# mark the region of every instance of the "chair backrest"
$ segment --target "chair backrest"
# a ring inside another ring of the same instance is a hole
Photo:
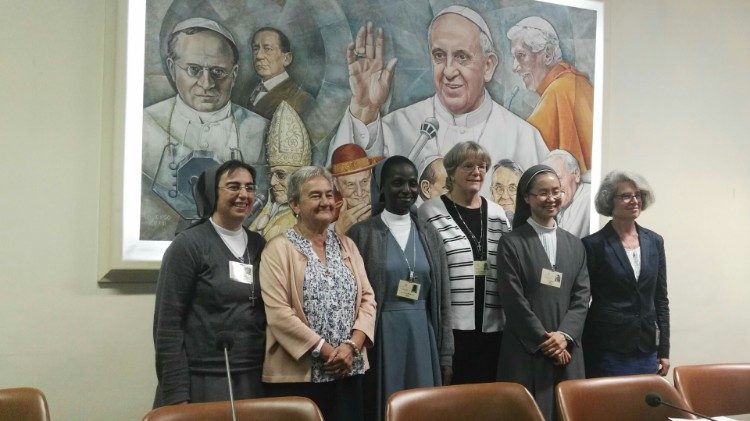
[[[388,400],[385,417],[389,421],[431,421],[435,420],[448,421],[481,421],[485,420],[502,421],[544,421],[542,414],[529,392],[521,384],[497,382],[494,383],[475,384],[422,388],[400,391],[393,394]]]
[[[750,364],[716,364],[712,365],[698,365],[677,367],[674,371],[674,380],[676,388],[681,392],[686,401],[695,411],[709,416],[720,415],[732,415],[750,413]]]
[[[635,375],[629,376],[598,378],[563,381],[557,385],[556,390],[557,411],[559,419],[563,421],[630,421],[634,420],[645,421],[663,421],[670,417],[694,418],[691,414],[664,406],[652,407],[645,402],[645,396],[650,393],[655,393],[661,396],[662,400],[673,405],[691,409],[676,389],[665,379],[657,375]]]
[[[247,420],[278,421],[322,421],[323,417],[319,409],[314,402],[309,399],[301,397],[282,397],[278,398],[271,398],[249,399],[235,401],[235,407],[237,419]],[[167,406],[155,409],[146,414],[143,421],[196,421],[201,420],[224,421],[230,421],[232,417],[230,403],[226,401],[216,402],[196,403]]]
[[[49,421],[50,419],[48,404],[42,392],[36,388],[22,388],[0,389],[0,420],[27,421]]]

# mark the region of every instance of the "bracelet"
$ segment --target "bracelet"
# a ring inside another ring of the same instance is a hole
[[[353,350],[356,356],[360,356],[361,352],[359,348],[357,346],[355,342],[350,339],[346,339],[348,340],[344,340],[342,343],[349,345]]]

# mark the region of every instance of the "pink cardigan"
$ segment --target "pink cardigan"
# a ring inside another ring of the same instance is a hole
[[[310,328],[303,311],[303,287],[307,258],[295,248],[285,235],[281,233],[268,242],[261,256],[260,271],[260,283],[267,316],[266,341],[266,349],[262,380],[270,383],[307,382],[311,381],[311,356],[309,351],[322,338]],[[357,281],[356,319],[353,328],[362,331],[367,337],[366,346],[371,346],[374,336],[376,309],[373,291],[366,274],[363,261],[356,246],[351,239],[345,236],[338,236],[342,246],[342,260],[352,271]],[[363,348],[365,368],[369,367],[365,350]]]

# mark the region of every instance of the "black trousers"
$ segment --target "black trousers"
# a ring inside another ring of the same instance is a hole
[[[502,339],[502,332],[485,333],[475,330],[471,331],[453,330],[454,338],[453,375],[452,384],[487,383],[497,381],[497,370],[500,346]]]
[[[331,382],[319,383],[302,382],[298,383],[265,383],[266,396],[271,397],[299,396],[308,398],[315,402],[320,409],[326,421],[357,421],[363,419],[363,408],[362,375],[355,375]]]

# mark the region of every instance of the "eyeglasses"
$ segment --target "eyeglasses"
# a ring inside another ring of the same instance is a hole
[[[544,192],[536,194],[534,193],[529,192],[528,195],[534,196],[543,201],[547,201],[549,199],[556,200],[564,196],[565,192],[561,190],[557,190],[559,191],[548,192]]]
[[[468,162],[461,165],[460,168],[464,171],[468,173],[473,172],[476,170],[480,171],[478,172],[486,173],[487,169],[487,165],[484,163],[479,164],[469,163]]]
[[[237,193],[241,191],[240,190],[244,189],[247,193],[255,193],[256,191],[256,185],[252,184],[247,184],[243,186],[237,183],[232,183],[234,184],[229,184],[225,186],[221,186],[218,188],[223,189],[224,189],[233,193]]]
[[[637,202],[642,200],[642,196],[641,192],[638,192],[634,194],[630,193],[626,193],[617,195],[614,196],[623,202],[628,203],[626,202],[630,202],[633,198],[635,198]]]
[[[201,76],[204,71],[207,71],[210,77],[214,80],[221,80],[227,77],[230,73],[225,69],[221,67],[213,66],[207,67],[201,66],[194,64],[189,64],[185,67],[181,66],[174,61],[174,65],[185,71],[187,75],[193,78],[197,78]]]
[[[517,187],[515,184],[511,184],[507,186],[507,187],[501,184],[497,183],[496,183],[491,186],[491,188],[492,192],[499,195],[504,194],[515,195],[517,191]]]

